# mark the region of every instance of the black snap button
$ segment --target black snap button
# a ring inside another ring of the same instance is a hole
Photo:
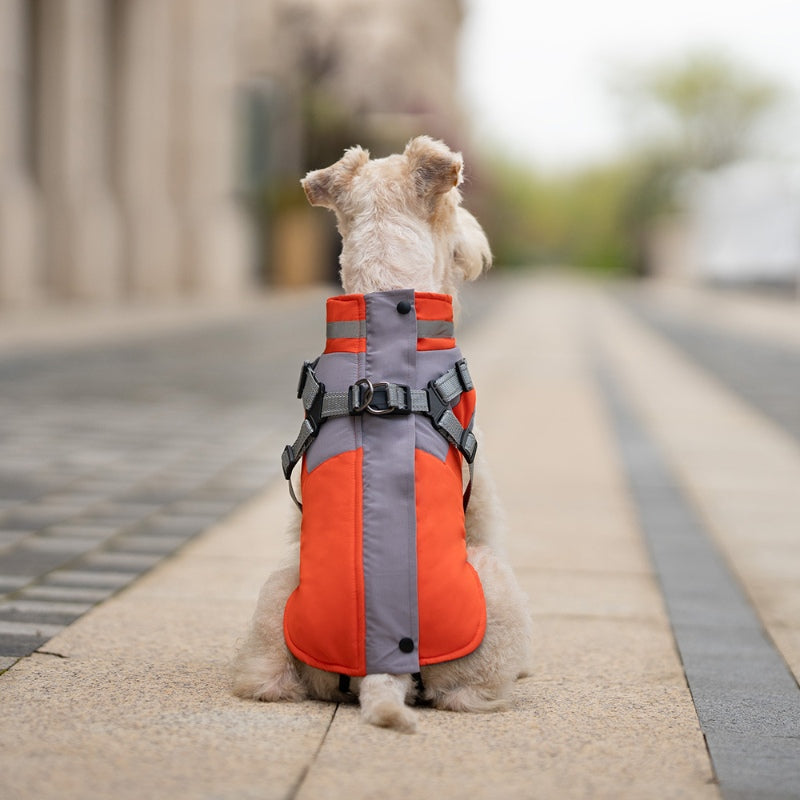
[[[414,643],[412,639],[407,637],[405,637],[399,641],[399,649],[404,653],[411,653],[414,649]]]
[[[411,310],[411,302],[404,300],[397,303],[397,311],[401,314],[408,314]]]

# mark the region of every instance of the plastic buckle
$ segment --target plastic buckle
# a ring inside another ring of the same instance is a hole
[[[436,385],[434,379],[427,384],[428,408],[428,412],[436,429],[441,430],[440,422],[444,415],[450,408],[449,404],[445,402]]]
[[[293,449],[291,445],[286,445],[281,456],[281,464],[283,473],[286,480],[290,480],[291,473],[297,461]]]
[[[303,394],[309,371],[313,370],[313,362],[304,361],[298,381],[297,390],[297,398],[302,399]]]
[[[459,449],[468,464],[473,464],[477,451],[478,443],[476,438],[470,430],[465,430],[461,438],[459,445]]]
[[[311,435],[315,437],[323,420],[322,412],[323,410],[323,403],[325,392],[325,385],[319,382],[319,388],[310,407],[306,413],[306,419],[312,424],[312,431]]]
[[[410,392],[410,387],[405,385],[395,384],[391,384],[387,382],[380,382],[372,384],[373,392],[373,397],[366,409],[369,413],[377,416],[393,414],[398,415],[405,415],[411,413]],[[402,391],[403,395],[402,405],[390,402],[390,393],[393,389]]]
[[[474,385],[471,378],[467,365],[466,359],[463,358],[458,361],[454,365],[463,390],[465,392],[474,389]]]

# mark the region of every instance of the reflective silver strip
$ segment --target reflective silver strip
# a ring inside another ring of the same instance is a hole
[[[417,320],[417,338],[454,338],[454,323],[441,320]]]
[[[366,334],[366,320],[355,320],[349,321],[328,322],[326,328],[326,334],[328,339],[347,338],[365,338]]]
[[[348,321],[328,322],[326,326],[326,334],[328,339],[345,338],[366,338],[366,320]],[[442,320],[417,320],[417,338],[454,338],[454,323]]]

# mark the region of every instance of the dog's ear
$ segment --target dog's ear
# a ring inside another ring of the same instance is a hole
[[[419,196],[428,199],[433,199],[449,191],[460,184],[462,180],[463,160],[460,153],[453,153],[443,142],[435,140],[428,136],[419,136],[409,142],[404,152]]]
[[[323,206],[337,211],[341,196],[348,188],[353,179],[360,169],[369,159],[369,152],[357,146],[346,150],[344,156],[336,163],[326,168],[310,172],[300,181],[310,204],[314,206]]]
[[[461,274],[462,279],[470,281],[474,280],[491,267],[493,259],[490,247],[485,233],[475,217],[460,206],[457,210],[457,236],[454,243],[453,256],[454,264]]]

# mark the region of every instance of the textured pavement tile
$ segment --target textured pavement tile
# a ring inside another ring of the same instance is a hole
[[[5,528],[24,530],[38,530],[45,527],[63,522],[78,515],[74,506],[54,506],[41,504],[32,504],[19,507],[5,516],[2,522]]]
[[[0,619],[0,636],[4,635],[9,636],[45,637],[50,638],[54,636],[63,629],[63,625],[24,621],[12,621]]]
[[[155,565],[163,558],[163,554],[151,554],[116,552],[102,552],[86,556],[82,561],[80,566],[99,570],[122,571],[131,572],[147,570]]]
[[[26,537],[30,535],[30,531],[8,530],[4,530],[0,529],[0,551],[8,549],[11,546],[16,544]]]
[[[92,588],[96,587],[119,588],[128,584],[139,573],[107,571],[93,571],[80,569],[68,570],[53,571],[43,579],[46,584],[62,586],[74,586]]]
[[[91,510],[93,506],[103,501],[105,496],[97,493],[70,491],[65,490],[43,496],[40,500],[43,504],[57,506],[64,508],[70,507],[85,511]]]
[[[14,591],[24,586],[34,580],[36,576],[28,575],[12,575],[0,574],[0,592],[9,592]]]
[[[205,530],[217,520],[212,517],[162,514],[152,517],[136,528],[136,533],[154,536],[164,534],[168,536],[189,538]]]
[[[20,597],[35,600],[45,600],[71,602],[92,604],[103,600],[115,592],[116,588],[99,588],[34,585],[24,589]]]
[[[86,516],[87,519],[98,521],[103,520],[110,520],[116,522],[136,521],[146,518],[158,511],[162,506],[158,504],[137,503],[107,502],[94,507]]]
[[[179,517],[183,516],[194,517],[200,517],[214,519],[220,519],[228,514],[234,509],[235,505],[229,502],[207,500],[201,496],[197,498],[191,498],[180,501],[170,506],[169,513]]]
[[[18,633],[4,633],[0,630],[0,657],[6,657],[21,658],[27,656],[46,642],[52,637],[48,635],[30,635]]]
[[[95,547],[98,542],[112,537],[119,533],[122,528],[119,524],[104,524],[95,520],[77,521],[72,523],[53,526],[46,529],[48,536],[60,539],[67,539],[74,538],[87,539],[92,538]]]
[[[32,617],[39,615],[62,615],[75,617],[85,612],[91,607],[93,603],[61,602],[40,600],[18,599],[0,602],[0,616],[11,620],[11,614],[24,615]]]
[[[52,551],[47,550],[41,551],[28,548],[25,541],[12,550],[0,554],[0,574],[12,575],[42,575],[70,561],[75,557],[75,553],[68,550]]]
[[[29,537],[24,544],[25,549],[36,551],[44,551],[75,554],[88,552],[98,546],[98,540],[94,538],[80,538],[76,536],[67,537],[61,536],[53,536],[37,534]]]
[[[58,481],[47,479],[36,475],[28,477],[21,474],[26,468],[35,470],[39,466],[38,462],[30,460],[27,465],[18,463],[13,471],[8,468],[15,461],[4,446],[4,461],[7,468],[0,473],[0,498],[16,501],[31,501],[58,486]]]
[[[123,534],[108,546],[110,552],[119,550],[129,553],[169,554],[176,550],[187,541],[187,536],[171,536],[167,534],[146,535],[140,534]]]

